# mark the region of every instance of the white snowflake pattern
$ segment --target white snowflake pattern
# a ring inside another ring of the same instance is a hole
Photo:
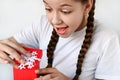
[[[38,61],[42,60],[40,59],[35,55],[39,54],[35,51],[34,51],[30,54],[32,54],[32,57],[28,57],[24,55],[21,56],[26,60],[26,63],[25,64],[21,64],[18,66],[20,70],[21,69],[26,69],[26,65],[28,69],[30,69],[34,67],[34,62],[37,60]]]
[[[21,64],[17,67],[20,69],[25,69],[25,65],[23,64]]]
[[[27,62],[35,62],[35,59],[32,58],[33,56],[29,58],[28,57]]]
[[[34,64],[30,62],[26,63],[27,66],[28,64],[28,69],[32,69],[30,68],[34,67]]]
[[[33,51],[32,54],[34,56],[38,54],[36,51]]]
[[[32,60],[36,60],[40,61],[42,59],[37,58],[37,56],[32,56],[31,58]]]

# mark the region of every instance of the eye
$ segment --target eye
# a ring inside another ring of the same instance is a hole
[[[46,11],[51,12],[52,10],[53,9],[47,8],[45,8]]]
[[[65,14],[70,14],[72,12],[67,10],[62,10],[61,12]]]

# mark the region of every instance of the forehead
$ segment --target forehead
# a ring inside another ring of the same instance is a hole
[[[57,6],[55,7],[59,6],[63,6],[61,5],[65,6],[69,5],[73,6],[78,5],[80,6],[81,5],[80,1],[72,0],[43,0],[44,3],[52,6]]]
[[[78,1],[72,0],[43,0],[44,3],[47,3],[52,5],[53,4],[62,4],[66,3],[67,4],[71,4],[78,3]]]

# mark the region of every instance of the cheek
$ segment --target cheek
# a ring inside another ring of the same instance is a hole
[[[65,21],[67,25],[70,26],[78,27],[82,22],[83,18],[83,12],[78,11],[76,12],[75,12],[72,14],[66,17],[64,17],[63,21],[64,19],[64,23]]]
[[[51,20],[51,15],[47,14],[46,13],[49,23]]]
[[[69,19],[67,23],[69,27],[74,28],[72,29],[77,29],[82,23],[83,17],[81,16],[77,17],[79,16],[72,18],[71,20]]]
[[[46,11],[46,14],[49,22],[51,23],[52,17],[53,14]]]

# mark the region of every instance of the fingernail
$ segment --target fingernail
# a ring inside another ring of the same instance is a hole
[[[38,80],[36,77],[34,80]]]
[[[38,73],[38,70],[35,70],[35,73]]]

